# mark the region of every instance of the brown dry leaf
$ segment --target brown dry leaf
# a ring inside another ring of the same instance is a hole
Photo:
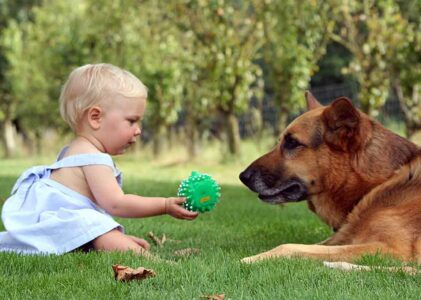
[[[225,294],[218,294],[214,295],[206,295],[200,297],[202,298],[212,300],[224,300],[225,298]]]
[[[180,257],[184,257],[189,256],[193,254],[198,254],[200,251],[200,249],[196,248],[184,248],[186,249],[182,249],[174,251],[173,255]]]
[[[155,236],[153,232],[149,232],[148,235],[157,246],[162,247],[164,243],[165,243],[167,239],[165,234],[164,233],[160,239],[159,237]]]
[[[147,278],[156,276],[156,272],[151,269],[147,269],[142,267],[136,268],[138,269],[133,269],[129,267],[120,265],[114,265],[112,266],[114,273],[115,279],[118,281],[142,280]]]

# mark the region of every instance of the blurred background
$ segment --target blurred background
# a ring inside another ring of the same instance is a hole
[[[62,86],[72,68],[89,63],[107,62],[129,70],[140,78],[149,89],[149,100],[141,140],[135,152],[141,149],[157,159],[174,151],[183,152],[186,160],[200,159],[203,148],[215,147],[222,157],[241,157],[246,142],[258,145],[274,145],[278,135],[292,119],[304,110],[304,91],[309,88],[324,105],[340,96],[348,96],[361,109],[398,133],[420,142],[421,122],[421,1],[417,0],[301,0],[230,0],[181,0],[175,1],[122,0],[0,0],[0,157],[21,157],[56,153],[73,135],[59,116],[58,97]]]

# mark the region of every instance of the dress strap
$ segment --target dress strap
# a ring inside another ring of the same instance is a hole
[[[69,167],[78,167],[92,165],[105,165],[111,167],[116,178],[121,187],[122,184],[122,176],[120,171],[116,167],[110,155],[103,153],[91,153],[74,155],[62,158],[69,147],[64,147],[61,151],[55,163],[47,167],[50,171],[52,170]]]
[[[67,148],[65,147],[60,153],[55,163],[49,166],[36,166],[27,170],[20,176],[12,189],[12,194],[19,192],[21,199],[25,199],[28,191],[32,184],[42,178],[48,178],[50,175],[52,170],[69,167],[78,167],[92,165],[105,165],[111,167],[118,183],[122,187],[122,174],[115,166],[113,161],[110,155],[103,153],[94,153],[74,155],[62,158]]]
[[[115,168],[112,158],[108,154],[100,153],[92,153],[88,154],[81,154],[69,156],[61,159],[57,161],[47,168],[52,170],[61,168],[70,167],[78,167],[90,165],[106,165],[112,167],[110,168]]]

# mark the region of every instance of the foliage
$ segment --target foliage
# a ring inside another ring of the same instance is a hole
[[[401,106],[405,114],[407,131],[408,136],[414,135],[417,131],[421,131],[421,14],[421,5],[419,1],[406,1],[401,9],[403,14],[409,22],[405,32],[405,38],[396,58],[393,62],[393,84],[396,90],[398,96],[401,102]]]
[[[180,72],[181,64],[178,57],[182,52],[175,32],[167,20],[169,12],[159,3],[155,1],[144,1],[141,5],[137,5],[135,1],[125,1],[115,1],[110,5],[108,1],[88,1],[87,15],[93,16],[87,22],[88,27],[87,44],[91,45],[90,56],[92,60],[112,63],[131,71],[141,79],[148,88],[149,100],[148,108],[150,121],[153,125],[161,124],[166,126],[175,122],[180,108],[181,87],[180,80]],[[134,8],[127,11],[127,7]]]
[[[359,100],[362,110],[372,115],[376,116],[380,107],[383,106],[388,96],[390,87],[390,71],[392,64],[405,41],[406,37],[407,22],[401,15],[398,7],[394,1],[390,0],[368,0],[360,1],[351,0],[347,1],[332,1],[333,12],[339,24],[336,32],[332,36],[333,39],[346,47],[353,55],[353,59],[344,72],[353,74],[356,78],[360,87],[359,96]]]
[[[252,4],[242,5],[236,1],[222,1],[210,0],[202,1],[190,0],[176,6],[178,15],[182,16],[179,22],[180,27],[187,30],[186,35],[194,47],[189,48],[192,62],[189,69],[194,73],[189,77],[196,83],[202,78],[200,87],[205,90],[208,98],[205,103],[211,100],[211,108],[226,111],[244,112],[248,107],[248,101],[253,95],[260,96],[259,91],[260,84],[253,88],[253,84],[261,78],[261,71],[259,66],[255,64],[256,54],[261,45],[262,29],[261,24],[253,11],[257,9]]]
[[[19,0],[15,1],[0,1],[0,139],[4,147],[5,156],[12,156],[16,154],[16,143],[14,137],[14,131],[12,122],[16,119],[17,99],[12,90],[12,83],[8,78],[7,74],[12,67],[7,57],[7,45],[3,42],[5,42],[7,28],[12,22],[19,23],[24,22],[32,18],[32,7],[37,5],[41,2],[38,0]]]
[[[16,1],[0,1],[0,123],[2,142],[7,145],[5,129],[17,125],[20,135],[39,141],[43,131],[48,128],[64,130],[64,124],[59,117],[57,100],[60,88],[68,74],[74,67],[87,63],[108,62],[127,69],[139,77],[149,89],[149,101],[145,123],[154,138],[154,145],[175,124],[186,125],[186,144],[190,146],[212,133],[223,139],[231,153],[239,153],[238,115],[258,116],[252,125],[258,128],[264,91],[277,107],[280,131],[286,124],[288,117],[303,107],[303,92],[318,69],[318,62],[325,53],[327,44],[333,41],[345,47],[346,60],[330,59],[335,69],[350,58],[352,62],[343,69],[358,80],[360,91],[359,99],[363,109],[374,116],[387,99],[391,82],[401,96],[408,127],[419,127],[420,37],[419,1],[365,0],[294,1],[187,0],[180,1],[124,0],[109,1],[103,0],[21,0]],[[333,52],[340,48],[330,47]]]
[[[26,130],[42,129],[48,126],[58,126],[58,118],[57,99],[63,79],[69,70],[69,66],[80,64],[77,53],[77,38],[79,34],[78,25],[80,23],[81,11],[77,2],[70,3],[66,1],[52,1],[41,8],[34,8],[34,22],[27,22],[20,24],[12,21],[5,34],[4,43],[8,48],[6,55],[12,67],[8,73],[8,78],[12,85],[13,94],[18,101],[17,115],[21,125]]]
[[[186,82],[186,94],[194,97],[187,100],[190,109],[189,113],[196,116],[196,123],[212,110],[220,113],[227,129],[227,136],[230,153],[237,154],[239,137],[238,126],[234,114],[244,113],[248,109],[249,100],[253,97],[262,98],[263,84],[261,79],[262,73],[260,68],[255,62],[258,51],[262,44],[262,24],[256,17],[256,6],[253,1],[247,4],[234,1],[227,1],[207,0],[203,1],[192,0],[181,3],[174,1],[174,5],[177,12],[177,22],[180,30],[185,31],[185,38],[188,46],[184,48],[188,51],[187,69],[188,75]]]
[[[178,114],[181,109],[182,83],[182,58],[184,53],[180,45],[177,29],[169,22],[172,13],[163,3],[155,1],[143,1],[141,6],[135,1],[113,1],[111,5],[108,1],[94,1],[88,0],[87,15],[91,16],[87,21],[87,37],[86,44],[90,45],[89,56],[91,60],[109,62],[129,70],[139,77],[148,88],[148,103],[146,119],[147,125],[155,131],[154,137],[157,155],[160,151],[159,139],[165,132],[166,128],[177,121]],[[132,7],[128,11],[127,7]]]
[[[282,1],[265,0],[261,16],[264,25],[265,39],[263,54],[268,80],[273,91],[273,97],[280,110],[278,129],[280,132],[286,125],[285,114],[295,113],[304,106],[304,91],[308,86],[311,77],[317,70],[317,62],[324,55],[329,36],[334,24],[329,15],[329,7],[324,1],[296,1],[292,0]]]

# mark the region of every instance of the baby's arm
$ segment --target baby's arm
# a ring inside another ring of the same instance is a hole
[[[198,214],[187,210],[178,205],[184,202],[184,198],[145,197],[131,194],[125,194],[117,182],[111,168],[103,165],[82,166],[86,180],[94,197],[97,204],[113,216],[138,218],[165,214],[169,214],[175,218],[186,219],[194,219]]]

